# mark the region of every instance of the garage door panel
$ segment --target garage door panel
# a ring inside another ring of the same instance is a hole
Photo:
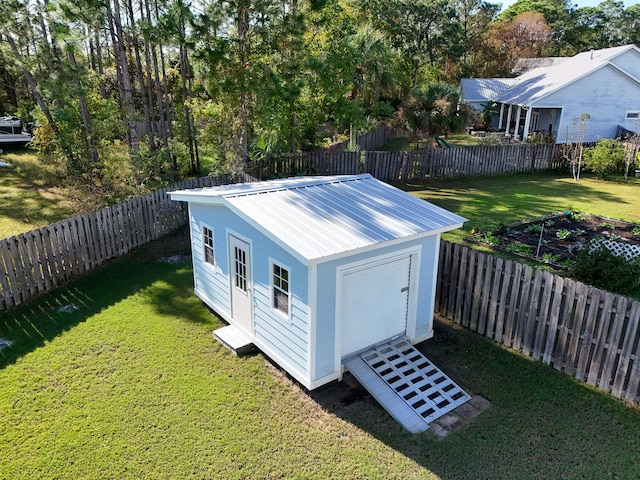
[[[397,257],[384,262],[378,262],[344,273],[342,284],[342,352],[344,356],[393,337],[405,333],[406,325],[410,272],[410,255],[403,257]]]

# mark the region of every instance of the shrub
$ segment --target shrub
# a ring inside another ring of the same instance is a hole
[[[640,258],[630,261],[615,255],[604,247],[592,243],[587,247],[581,250],[576,261],[570,270],[571,276],[583,282],[611,292],[633,297],[640,298]]]
[[[624,173],[625,165],[625,153],[623,145],[618,140],[602,139],[594,147],[585,149],[584,156],[584,161],[585,167],[595,173],[600,178],[605,178],[609,175],[614,174],[620,174]]]

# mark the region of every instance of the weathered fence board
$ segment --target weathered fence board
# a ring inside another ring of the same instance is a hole
[[[640,378],[640,302],[540,270],[534,272],[532,267],[508,260],[495,259],[488,254],[443,241],[440,254],[436,310],[440,315],[507,346],[517,350],[580,380],[608,391],[613,395],[630,402],[640,403],[638,396]]]
[[[250,162],[247,166],[247,170],[253,177],[266,179],[303,175],[327,175],[369,173],[380,180],[392,182],[423,180],[429,178],[442,178],[540,171],[560,168],[562,164],[560,150],[553,144],[515,144],[509,145],[484,147],[432,148],[407,152],[388,152],[364,150],[363,152],[346,152],[330,150],[282,155]]]

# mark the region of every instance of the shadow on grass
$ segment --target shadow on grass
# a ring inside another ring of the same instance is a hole
[[[48,295],[41,297],[26,305],[0,314],[0,337],[13,342],[13,346],[0,350],[0,369],[15,362],[21,357],[35,350],[76,325],[130,296],[138,293],[161,313],[180,315],[194,321],[204,322],[208,320],[193,307],[198,303],[193,295],[193,278],[190,259],[179,265],[158,261],[160,257],[189,253],[188,232],[186,228],[162,240],[140,248],[126,257],[110,262],[91,273]]]
[[[333,383],[308,394],[328,411],[355,425],[445,480],[461,479],[640,478],[640,462],[637,457],[640,441],[640,413],[637,408],[625,405],[603,393],[587,387],[548,367],[502,348],[496,344],[469,331],[438,321],[434,338],[419,345],[421,351],[470,394],[480,394],[493,404],[466,426],[449,434],[445,439],[439,440],[429,432],[413,435],[403,430],[361,387]]]
[[[36,155],[27,149],[9,152],[1,157],[10,166],[0,169],[0,192],[1,190],[0,216],[12,219],[21,223],[41,225],[53,223],[68,217],[71,211],[62,192],[64,188],[57,177],[51,172],[51,168],[44,165],[37,159]]]

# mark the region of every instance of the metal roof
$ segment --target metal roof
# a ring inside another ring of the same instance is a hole
[[[535,68],[548,67],[554,66],[564,62],[571,57],[540,57],[536,58],[522,58],[518,59],[515,65],[512,69],[511,73],[517,76],[521,75],[526,72]]]
[[[516,78],[461,78],[460,84],[462,95],[462,100],[469,102],[478,102],[482,101],[487,102],[494,101],[500,95],[516,82]]]
[[[170,192],[171,199],[195,203],[220,205],[228,207],[272,239],[285,246],[299,257],[307,261],[317,261],[356,250],[376,246],[382,243],[443,232],[461,227],[466,219],[378,180],[368,174],[358,175],[322,177],[302,177]]]
[[[517,82],[496,99],[500,103],[519,105],[533,105],[547,96],[600,68],[608,67],[622,70],[614,62],[615,57],[629,50],[634,50],[640,54],[639,49],[633,45],[627,45],[616,47],[579,53],[563,62],[552,66],[532,69],[517,77]]]

